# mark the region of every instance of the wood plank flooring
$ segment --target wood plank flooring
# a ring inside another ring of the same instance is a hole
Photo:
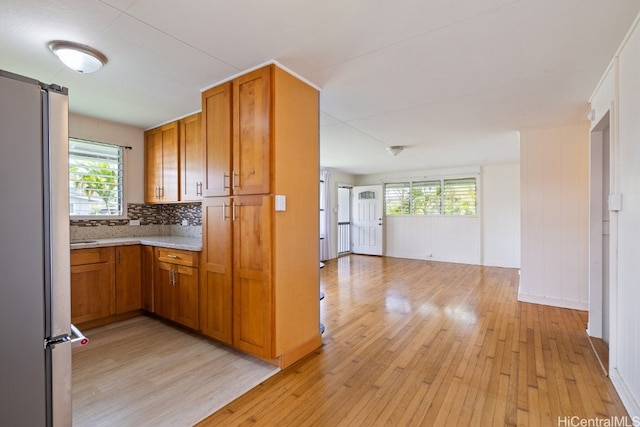
[[[73,425],[77,427],[121,426],[191,426],[280,370],[259,360],[237,352],[187,331],[145,316],[136,318],[83,332],[91,339],[89,345],[73,349]]]
[[[561,417],[578,417],[585,420],[628,416],[609,379],[603,374],[585,332],[587,317],[585,312],[517,302],[518,270],[402,259],[352,255],[327,262],[321,273],[321,290],[327,295],[321,303],[321,319],[326,327],[322,347],[311,355],[277,374],[201,422],[199,426],[238,426],[243,425],[292,426],[557,426]]]

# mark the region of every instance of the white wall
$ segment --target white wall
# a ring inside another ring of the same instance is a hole
[[[611,215],[611,223],[612,259],[615,250],[614,241],[614,232],[617,236],[617,264],[611,265],[611,301],[610,376],[628,411],[631,416],[640,417],[640,312],[639,308],[640,297],[640,198],[640,77],[640,31],[636,25],[620,51],[618,61],[617,111],[611,124],[613,128],[612,147],[612,191],[622,193],[622,210],[615,216]],[[617,219],[617,231],[613,228]]]
[[[510,164],[490,165],[481,167],[482,184],[481,193],[482,197],[481,204],[482,235],[481,240],[482,265],[516,268],[520,268],[521,263],[520,254],[521,241],[520,236],[521,227],[520,216],[520,164],[515,162]]]
[[[69,118],[69,136],[75,138],[124,146],[131,146],[132,150],[124,150],[125,162],[124,178],[125,194],[125,200],[129,203],[144,203],[144,130],[139,128],[70,113]]]
[[[522,261],[519,300],[529,302],[587,310],[589,298],[588,276],[589,200],[589,122],[555,128],[521,131],[521,203],[522,214],[521,251]]]
[[[519,165],[515,163],[507,164],[478,167],[470,167],[377,174],[356,177],[356,185],[372,185],[400,179],[451,178],[473,176],[477,178],[478,190],[478,217],[385,216],[385,256],[432,260],[520,268],[520,225]]]

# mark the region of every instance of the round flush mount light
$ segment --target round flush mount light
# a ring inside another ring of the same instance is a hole
[[[396,156],[402,152],[404,148],[403,146],[389,146],[391,147],[387,147],[386,149],[389,154],[393,156]]]
[[[107,59],[105,55],[98,51],[88,46],[72,42],[57,40],[49,43],[49,48],[66,66],[80,73],[91,73],[100,69],[103,65],[107,63]]]

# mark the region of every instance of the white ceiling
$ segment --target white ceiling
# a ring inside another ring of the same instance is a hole
[[[69,87],[72,112],[148,129],[200,109],[200,90],[259,64],[275,60],[321,88],[321,165],[356,174],[477,165],[517,161],[519,157],[518,129],[565,124],[583,120],[589,98],[640,9],[639,0],[260,0],[43,0],[39,1],[3,0],[0,4],[0,69]],[[48,49],[48,42],[59,38],[93,46],[109,58],[108,64],[97,73],[84,75],[65,69]],[[404,145],[406,150],[395,158],[386,153],[385,146]]]

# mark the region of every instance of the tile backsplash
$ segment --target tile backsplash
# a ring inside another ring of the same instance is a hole
[[[201,203],[175,204],[142,204],[128,203],[127,208],[127,219],[100,219],[78,220],[74,219],[70,221],[70,240],[79,240],[103,238],[125,237],[159,235],[172,235],[194,237],[201,237],[202,214]],[[140,220],[140,226],[133,226],[129,224],[129,220]],[[181,225],[184,220],[188,221],[188,225]]]

